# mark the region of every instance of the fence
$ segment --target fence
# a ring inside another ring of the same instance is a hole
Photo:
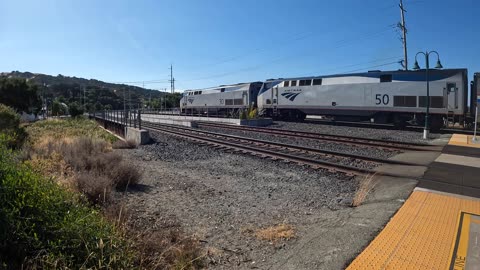
[[[120,136],[125,137],[125,129],[128,127],[132,127],[136,128],[141,129],[142,125],[141,114],[142,114],[141,110],[127,110],[123,111],[117,110],[105,110],[100,112],[96,112],[89,114],[89,118],[92,118],[102,125],[106,129],[110,130]]]

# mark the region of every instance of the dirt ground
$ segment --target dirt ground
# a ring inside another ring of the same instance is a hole
[[[342,175],[316,171],[293,164],[239,154],[227,153],[205,146],[201,146],[164,135],[154,134],[155,143],[130,150],[118,150],[144,173],[141,187],[127,193],[121,199],[126,202],[136,226],[156,230],[164,228],[178,227],[188,234],[199,238],[207,253],[208,269],[343,269],[373,238],[383,227],[402,204],[416,184],[416,180],[382,178],[375,187],[365,203],[357,208],[350,207],[354,193],[358,186],[358,180]],[[258,239],[255,234],[258,230],[281,224],[292,225],[295,235],[292,239],[271,241]]]

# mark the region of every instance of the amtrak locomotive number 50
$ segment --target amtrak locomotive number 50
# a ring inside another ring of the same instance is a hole
[[[207,113],[211,110],[220,111],[241,110],[251,106],[257,107],[263,115],[278,119],[301,120],[305,119],[306,115],[321,115],[333,117],[337,119],[372,119],[376,122],[385,123],[393,123],[398,126],[404,126],[409,121],[415,119],[417,124],[423,125],[427,103],[426,83],[425,70],[417,71],[375,71],[363,73],[267,80],[263,83],[256,82],[201,90],[186,90],[181,101],[181,112]],[[429,102],[431,127],[437,129],[442,127],[446,121],[463,123],[472,116],[468,109],[468,82],[466,69],[429,70],[430,91]],[[475,108],[476,94],[476,89],[472,88],[470,102],[470,108]]]

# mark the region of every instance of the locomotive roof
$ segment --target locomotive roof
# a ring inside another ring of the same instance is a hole
[[[347,73],[341,74],[323,75],[315,76],[293,77],[286,78],[270,79],[265,82],[282,81],[291,80],[314,79],[316,78],[321,79],[325,78],[346,77],[356,76],[371,77],[377,77],[384,74],[412,74],[421,72],[425,72],[425,69],[421,69],[416,71],[411,70],[405,71],[406,70],[383,71],[377,70],[365,72],[357,73]],[[450,73],[467,72],[467,68],[458,68],[454,69],[429,69],[429,73]],[[476,73],[476,75],[480,76],[480,73]]]
[[[215,90],[223,88],[237,87],[240,86],[247,85],[255,83],[257,83],[261,84],[262,82],[257,81],[255,82],[249,82],[241,83],[226,85],[221,85],[213,87],[203,88],[195,89],[191,89],[185,90],[185,92],[190,91],[202,91],[211,90]]]

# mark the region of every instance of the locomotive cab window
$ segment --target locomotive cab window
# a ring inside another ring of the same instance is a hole
[[[322,85],[322,79],[313,79],[313,85]]]
[[[456,92],[457,91],[456,84],[454,83],[447,83],[447,89],[448,93]]]
[[[311,84],[311,80],[300,80],[299,82],[299,86],[310,86]]]
[[[388,75],[381,75],[380,77],[380,81],[381,83],[388,82],[392,82],[392,75],[390,74],[386,74]]]
[[[225,88],[221,88],[220,91],[221,92],[225,92]]]
[[[289,81],[284,81],[284,87],[289,87]]]
[[[291,81],[290,85],[292,86],[296,86],[297,85],[297,81],[296,80],[292,80],[294,81]]]

